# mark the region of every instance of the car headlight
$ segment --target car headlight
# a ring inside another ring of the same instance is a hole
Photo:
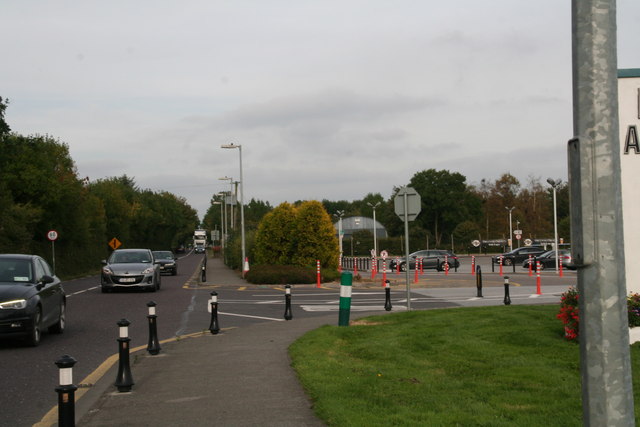
[[[109,275],[113,275],[113,274],[112,270],[108,267],[103,267],[102,270],[103,273]]]
[[[154,272],[154,267],[149,267],[147,268],[141,273],[145,274],[149,274]]]
[[[20,300],[15,300],[3,302],[0,303],[0,309],[23,309],[27,307],[27,301],[24,299],[18,299]]]

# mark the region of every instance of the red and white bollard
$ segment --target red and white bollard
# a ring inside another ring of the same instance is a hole
[[[562,259],[560,259],[558,260],[559,270],[559,277],[563,277],[563,268]]]
[[[541,270],[540,261],[536,261],[536,293],[537,295],[541,295],[541,276],[540,274]]]
[[[499,258],[499,275],[502,276],[503,276],[503,258],[502,254]]]
[[[377,259],[375,258],[371,258],[371,279],[374,279],[377,273]]]
[[[357,258],[353,258],[353,274],[355,277],[358,273]]]
[[[386,270],[386,259],[383,259],[383,265],[382,263],[383,269],[383,277],[382,286],[385,286],[386,281],[387,283]]]
[[[320,260],[317,260],[317,288],[320,288],[321,286],[321,275],[320,264]]]
[[[445,255],[445,259],[444,264],[445,275],[448,275],[449,271],[448,257],[449,256]]]
[[[472,256],[471,263],[471,274],[474,275],[475,275],[475,256]]]
[[[396,274],[400,274],[400,262],[398,257],[396,257]]]
[[[528,272],[530,277],[532,276],[533,262],[532,254],[531,256],[530,254],[528,258],[529,262],[529,267]]]
[[[421,275],[424,274],[423,263],[423,258],[421,258],[419,259],[420,269],[420,273]]]
[[[421,259],[416,259],[416,263],[414,269],[414,283],[418,283],[419,278],[418,277],[418,273],[419,269],[418,267],[418,263],[421,262]],[[409,268],[409,265],[406,267]]]

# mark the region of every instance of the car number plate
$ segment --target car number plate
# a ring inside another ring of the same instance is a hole
[[[121,278],[120,281],[122,283],[131,283],[136,281],[136,279],[134,278]]]

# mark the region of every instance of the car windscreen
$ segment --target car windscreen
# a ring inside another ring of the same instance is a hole
[[[109,261],[111,263],[150,263],[151,261],[150,257],[148,252],[114,252],[111,257]]]
[[[158,259],[167,259],[171,260],[173,259],[173,255],[172,252],[164,251],[154,251],[153,253],[157,260]]]
[[[31,261],[27,259],[0,259],[0,282],[32,282],[33,274]]]

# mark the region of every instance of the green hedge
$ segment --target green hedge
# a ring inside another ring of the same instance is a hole
[[[303,267],[287,265],[256,265],[251,267],[250,271],[245,276],[247,281],[254,284],[310,284],[317,283],[317,276],[316,269],[311,267]],[[338,280],[340,274],[335,270],[327,269],[321,272],[321,282],[330,282]]]

